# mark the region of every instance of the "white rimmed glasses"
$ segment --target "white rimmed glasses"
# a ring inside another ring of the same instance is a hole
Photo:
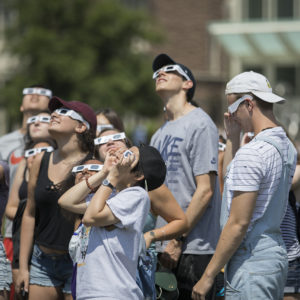
[[[232,114],[236,112],[238,108],[241,103],[248,99],[251,100],[253,100],[253,97],[250,95],[246,95],[242,96],[242,97],[238,99],[228,107],[228,111],[231,115]]]
[[[27,123],[28,124],[30,124],[35,123],[39,121],[39,122],[50,123],[50,121],[51,117],[49,116],[35,116],[28,118]]]
[[[64,108],[58,108],[60,109],[56,109],[54,112],[60,115],[67,116],[68,116],[73,119],[81,122],[85,124],[88,130],[89,128],[90,130],[90,126],[88,122],[79,114],[75,111],[70,109]]]
[[[27,158],[31,156],[33,156],[44,151],[49,152],[51,152],[55,149],[51,146],[47,146],[49,147],[42,147],[29,149],[25,151],[25,157]]]
[[[87,164],[85,165],[80,165],[73,167],[72,172],[72,173],[77,174],[75,173],[82,172],[84,170],[86,170],[98,172],[102,170],[103,166],[104,165],[96,164]]]
[[[114,126],[111,124],[104,124],[102,125],[97,125],[97,130],[98,132],[102,132],[104,129],[114,129]]]
[[[52,96],[52,91],[48,89],[40,88],[24,88],[23,91],[23,95],[36,94],[49,97],[50,99]]]
[[[190,78],[184,70],[178,65],[168,65],[161,68],[153,73],[153,77],[151,78],[156,79],[158,77],[160,72],[172,72],[176,71],[177,72],[181,75],[187,80],[191,80]]]
[[[94,139],[94,145],[99,145],[104,144],[111,140],[114,141],[125,139],[126,139],[126,136],[124,132],[120,132],[122,133],[118,133],[101,137]]]
[[[224,152],[226,148],[226,144],[225,144],[221,142],[219,142],[218,146],[218,150],[221,151],[223,151]]]

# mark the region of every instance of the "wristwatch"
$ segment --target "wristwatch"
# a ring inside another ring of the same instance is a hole
[[[183,242],[184,243],[186,239],[186,237],[182,235],[182,236],[175,238],[175,240],[179,242]]]
[[[105,186],[106,186],[112,189],[112,190],[116,188],[110,183],[111,182],[107,179],[105,179],[102,181],[102,185]]]

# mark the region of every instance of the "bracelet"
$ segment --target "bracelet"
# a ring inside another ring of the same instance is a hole
[[[94,192],[98,189],[97,188],[93,188],[89,183],[88,181],[88,177],[85,177],[86,184],[89,189],[93,192]]]

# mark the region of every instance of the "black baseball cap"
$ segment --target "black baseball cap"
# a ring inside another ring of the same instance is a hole
[[[139,151],[139,163],[143,172],[144,177],[147,182],[148,191],[154,190],[159,187],[164,183],[166,175],[166,167],[165,163],[157,149],[151,146],[142,145],[138,147]]]
[[[179,65],[182,69],[189,77],[192,81],[193,83],[193,87],[188,90],[187,95],[187,99],[190,100],[193,98],[196,86],[196,81],[190,69],[186,67],[186,66],[176,62],[170,57],[166,54],[159,54],[154,60],[152,66],[152,68],[154,72],[167,65]]]

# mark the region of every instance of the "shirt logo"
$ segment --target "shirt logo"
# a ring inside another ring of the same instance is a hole
[[[17,157],[13,154],[15,153],[13,151],[10,158],[10,164],[12,165],[16,165],[20,163],[23,158],[23,156]]]
[[[216,164],[216,158],[214,156],[212,160],[211,159],[211,164]]]

